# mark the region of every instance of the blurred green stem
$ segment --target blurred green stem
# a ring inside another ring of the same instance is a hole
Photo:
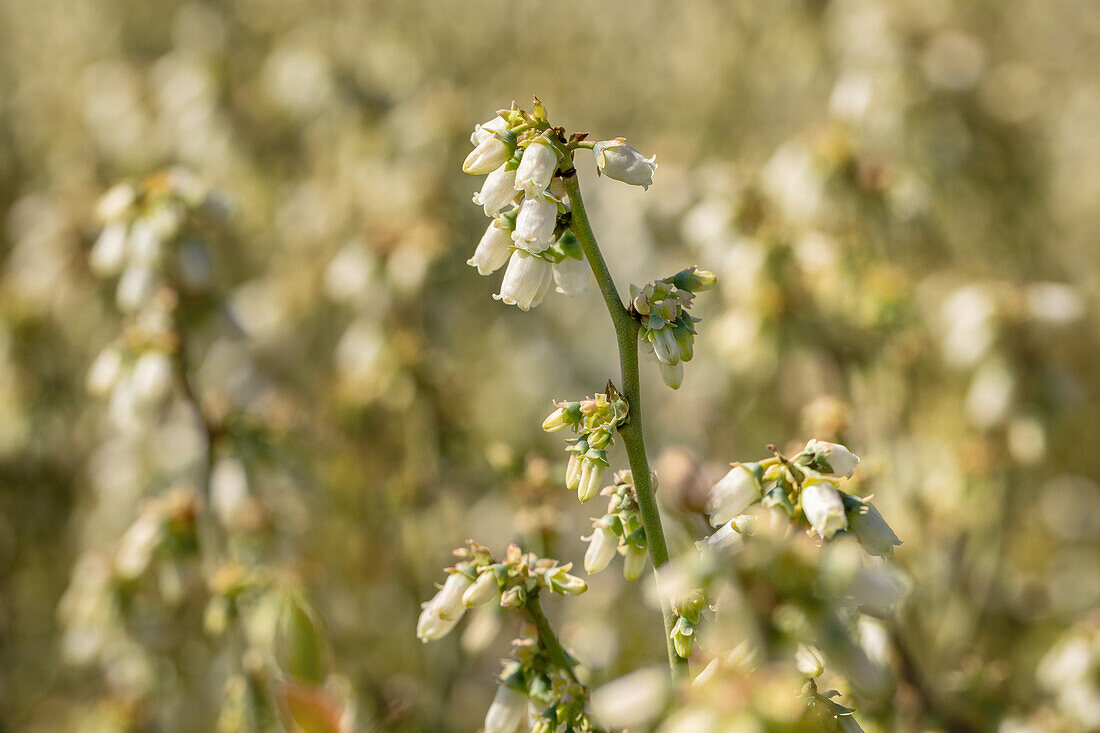
[[[629,418],[619,429],[626,449],[655,574],[670,559],[652,484],[644,440],[638,357],[638,337],[639,325],[623,304],[597,242],[585,209],[577,177],[575,171],[564,179],[572,211],[571,229],[581,245],[602,293],[616,332],[621,369],[622,393],[629,405]],[[661,597],[661,605],[670,670],[674,680],[688,675],[688,662],[676,653],[671,636],[675,619],[666,598]]]
[[[574,683],[578,682],[574,672],[572,659],[560,644],[542,609],[540,600],[537,592],[528,596],[525,607],[528,616],[537,629],[540,640],[553,660],[569,677]]]

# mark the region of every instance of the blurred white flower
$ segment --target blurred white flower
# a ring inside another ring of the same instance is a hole
[[[804,448],[805,452],[815,454],[827,462],[833,475],[840,476],[846,478],[851,478],[855,469],[860,462],[860,458],[853,453],[844,445],[811,439]]]
[[[759,479],[753,470],[742,464],[736,464],[711,488],[707,503],[707,509],[712,525],[716,527],[726,524],[742,513],[754,502],[760,499],[762,490]]]
[[[249,493],[247,474],[243,463],[238,458],[221,458],[213,466],[210,479],[210,504],[224,526],[232,526],[248,499]]]
[[[125,264],[127,253],[127,225],[123,222],[111,222],[105,226],[94,244],[89,256],[89,264],[93,272],[102,277],[109,277],[119,273]]]
[[[139,577],[148,566],[153,552],[161,537],[162,519],[155,513],[146,511],[142,513],[123,535],[115,559],[115,572],[121,579],[130,580]]]
[[[995,324],[997,304],[989,288],[981,284],[974,284],[957,288],[942,304],[940,314],[942,329],[942,347],[944,355],[948,362],[958,367],[969,367],[978,363],[988,352],[996,337]]]
[[[157,279],[152,269],[145,265],[137,264],[130,264],[123,272],[119,280],[116,291],[116,302],[120,310],[127,313],[137,311],[149,303],[156,291]]]
[[[848,525],[840,495],[832,479],[811,477],[804,482],[801,494],[801,505],[804,514],[817,533],[825,539],[830,539],[838,530],[846,529]]]
[[[484,733],[515,733],[522,723],[527,706],[528,699],[526,695],[504,684],[499,684],[496,694],[487,712],[484,724]]]
[[[118,347],[110,346],[101,351],[91,365],[86,376],[86,387],[89,393],[98,397],[104,397],[111,391],[120,376],[122,365],[122,355]]]
[[[165,353],[158,350],[151,350],[143,353],[136,360],[130,377],[135,398],[143,405],[153,405],[162,401],[168,394],[172,386],[174,374],[172,359]]]
[[[663,712],[669,695],[668,671],[654,666],[638,670],[604,685],[592,691],[590,701],[592,712],[603,726],[614,728],[629,728],[642,727],[655,719]]]
[[[1076,288],[1066,284],[1051,282],[1042,282],[1029,285],[1025,291],[1026,306],[1029,314],[1033,319],[1045,325],[1056,326],[1064,326],[1072,324],[1085,316],[1087,310],[1086,301]]]
[[[990,429],[1004,423],[1009,414],[1012,404],[1016,380],[1010,368],[1000,360],[994,359],[982,364],[973,377],[965,398],[965,411],[972,424],[979,428]]]
[[[812,645],[799,644],[795,656],[796,666],[801,673],[809,677],[818,677],[823,674],[825,667],[825,660],[821,651]]]

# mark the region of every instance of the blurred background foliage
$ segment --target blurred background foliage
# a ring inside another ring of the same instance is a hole
[[[563,491],[560,440],[537,429],[553,399],[595,393],[617,369],[611,327],[595,289],[573,300],[556,295],[527,315],[490,299],[496,287],[465,265],[485,221],[468,199],[480,183],[459,172],[471,125],[536,92],[557,124],[603,139],[623,135],[662,166],[649,192],[596,179],[582,151],[578,166],[605,253],[622,289],[697,264],[718,274],[719,288],[697,299],[700,333],[683,388],[672,393],[644,363],[648,436],[674,549],[705,534],[700,494],[732,461],[758,458],[767,442],[796,445],[810,437],[842,441],[865,458],[857,477],[904,541],[893,562],[910,577],[906,603],[876,631],[882,664],[896,683],[854,702],[868,731],[1077,731],[1100,728],[1100,454],[1097,450],[1100,235],[1100,10],[1088,0],[978,2],[846,0],[567,2],[5,0],[0,14],[0,731],[199,731],[232,726],[223,708],[234,656],[189,597],[188,543],[160,545],[140,588],[118,578],[120,539],[170,485],[195,485],[212,448],[178,394],[129,432],[84,386],[90,364],[122,331],[112,280],[94,277],[87,256],[100,231],[94,203],[112,184],[181,165],[218,193],[225,215],[203,230],[220,299],[179,321],[199,399],[234,419],[217,455],[230,455],[261,515],[233,545],[277,576],[283,621],[271,652],[324,694],[309,704],[343,706],[344,725],[363,730],[468,731],[479,725],[514,628],[483,612],[449,640],[423,647],[413,633],[419,602],[430,596],[452,549],[471,537],[500,551],[509,542],[577,561],[590,512]],[[662,657],[661,621],[634,587],[607,574],[585,595],[548,609],[597,684]],[[792,670],[765,665],[737,680],[738,730],[787,730],[799,704]],[[769,579],[775,569],[764,561],[743,572]]]

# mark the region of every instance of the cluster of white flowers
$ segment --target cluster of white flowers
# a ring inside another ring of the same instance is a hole
[[[684,373],[684,362],[690,361],[694,354],[694,325],[699,319],[688,313],[696,293],[714,288],[716,277],[710,272],[691,267],[673,275],[650,283],[641,288],[631,285],[630,311],[641,323],[639,337],[642,343],[657,360],[663,381],[674,390],[682,384]]]
[[[483,275],[489,275],[508,263],[500,290],[494,298],[524,310],[538,306],[553,282],[558,293],[575,296],[587,289],[587,267],[580,248],[571,236],[564,237],[569,213],[569,202],[558,170],[562,164],[571,169],[557,132],[550,129],[539,130],[519,109],[500,111],[496,117],[476,127],[471,137],[474,148],[464,161],[463,171],[476,175],[487,174],[483,186],[473,199],[492,220],[468,262]]]
[[[217,210],[217,202],[196,179],[181,170],[174,170],[148,177],[139,184],[123,183],[111,188],[97,203],[96,215],[104,225],[88,257],[92,271],[104,279],[116,279],[115,298],[119,310],[127,317],[126,332],[97,356],[87,374],[88,392],[108,399],[111,416],[121,429],[140,430],[144,416],[165,402],[175,379],[174,353],[178,343],[175,332],[176,311],[180,298],[204,292],[212,281],[212,263],[204,241],[190,234],[190,220],[201,210]]]
[[[453,551],[459,562],[448,570],[448,578],[433,598],[423,604],[417,627],[417,634],[422,642],[436,641],[448,635],[469,608],[481,606],[496,598],[502,608],[522,609],[530,596],[542,589],[562,595],[577,595],[587,590],[587,583],[568,572],[573,568],[571,562],[563,565],[550,558],[540,558],[532,553],[525,553],[516,545],[509,546],[504,558],[497,562],[489,549],[470,540],[466,546]]]
[[[609,382],[607,393],[599,393],[582,401],[556,403],[557,407],[544,421],[542,427],[546,432],[556,432],[567,427],[580,434],[577,438],[570,440],[567,450],[570,456],[566,471],[566,489],[577,491],[581,502],[586,503],[598,494],[605,469],[609,466],[605,450],[613,443],[614,430],[626,420],[629,406]]]
[[[839,489],[841,480],[851,478],[860,459],[843,445],[811,439],[802,451],[791,460],[778,456],[755,463],[737,463],[710,491],[707,510],[715,527],[729,525],[752,504],[762,500],[766,505],[780,507],[794,519],[802,518],[821,537],[827,540],[844,530],[854,535],[869,554],[884,557],[892,555],[894,546],[902,544],[870,501],[847,494]]]
[[[608,509],[604,516],[593,520],[593,532],[583,539],[589,543],[584,560],[585,571],[593,575],[607,568],[617,553],[624,557],[623,575],[627,581],[636,580],[644,569],[648,555],[648,546],[633,484],[633,477],[629,469],[616,472],[613,485],[604,488],[601,493],[609,497]]]

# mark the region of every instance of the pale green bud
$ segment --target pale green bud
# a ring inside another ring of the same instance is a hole
[[[491,571],[487,571],[481,573],[476,581],[465,590],[462,599],[464,606],[470,608],[483,605],[493,599],[499,590],[499,586],[494,575]]]
[[[646,549],[632,546],[627,546],[624,558],[624,578],[629,581],[634,581],[640,576],[645,567],[648,554]]]

